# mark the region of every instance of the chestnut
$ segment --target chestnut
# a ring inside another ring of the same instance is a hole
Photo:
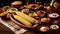
[[[50,29],[55,30],[59,29],[59,26],[57,25],[52,25],[51,24]]]
[[[38,27],[38,30],[41,32],[46,32],[50,29],[49,28],[48,26],[42,26]]]
[[[41,22],[45,22],[46,23],[50,22],[50,18],[41,18]]]

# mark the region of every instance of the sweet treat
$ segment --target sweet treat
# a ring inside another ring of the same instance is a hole
[[[59,26],[57,25],[51,25],[50,28],[54,30],[60,29],[59,28]]]
[[[59,16],[60,15],[56,13],[52,13],[48,15],[48,17],[53,18],[58,18]]]
[[[39,31],[43,32],[47,32],[49,29],[49,27],[45,26],[43,26],[39,28]]]
[[[41,22],[46,22],[44,23],[50,22],[50,18],[41,18]]]

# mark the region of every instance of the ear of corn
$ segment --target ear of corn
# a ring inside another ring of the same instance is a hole
[[[16,11],[16,14],[21,17],[31,22],[32,23],[33,23],[37,20],[21,12]]]
[[[28,21],[21,17],[17,15],[13,15],[15,19],[27,26],[30,27],[33,25]]]

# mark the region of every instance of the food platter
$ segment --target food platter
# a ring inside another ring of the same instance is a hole
[[[54,2],[54,0],[51,1],[51,3],[49,3],[49,5],[36,4],[36,3],[34,4],[32,3],[32,4],[26,4],[26,5],[22,6],[22,2],[21,1],[15,1],[11,3],[11,6],[5,6],[1,8],[1,12],[0,12],[0,21],[2,24],[5,25],[7,28],[11,29],[13,32],[17,34],[20,34],[20,33],[25,33],[25,32],[31,31],[32,32],[33,31],[33,32],[39,33],[40,34],[40,33],[51,33],[51,32],[54,32],[57,31],[60,32],[60,9],[59,8],[60,8],[60,6],[58,2]],[[32,30],[32,31],[31,30]]]

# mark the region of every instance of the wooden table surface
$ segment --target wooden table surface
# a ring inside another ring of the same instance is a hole
[[[8,28],[0,23],[0,34],[16,34],[13,32]],[[55,31],[43,33],[39,32],[41,33],[30,31],[28,31],[22,34],[60,34],[60,30],[56,30],[58,31]]]

